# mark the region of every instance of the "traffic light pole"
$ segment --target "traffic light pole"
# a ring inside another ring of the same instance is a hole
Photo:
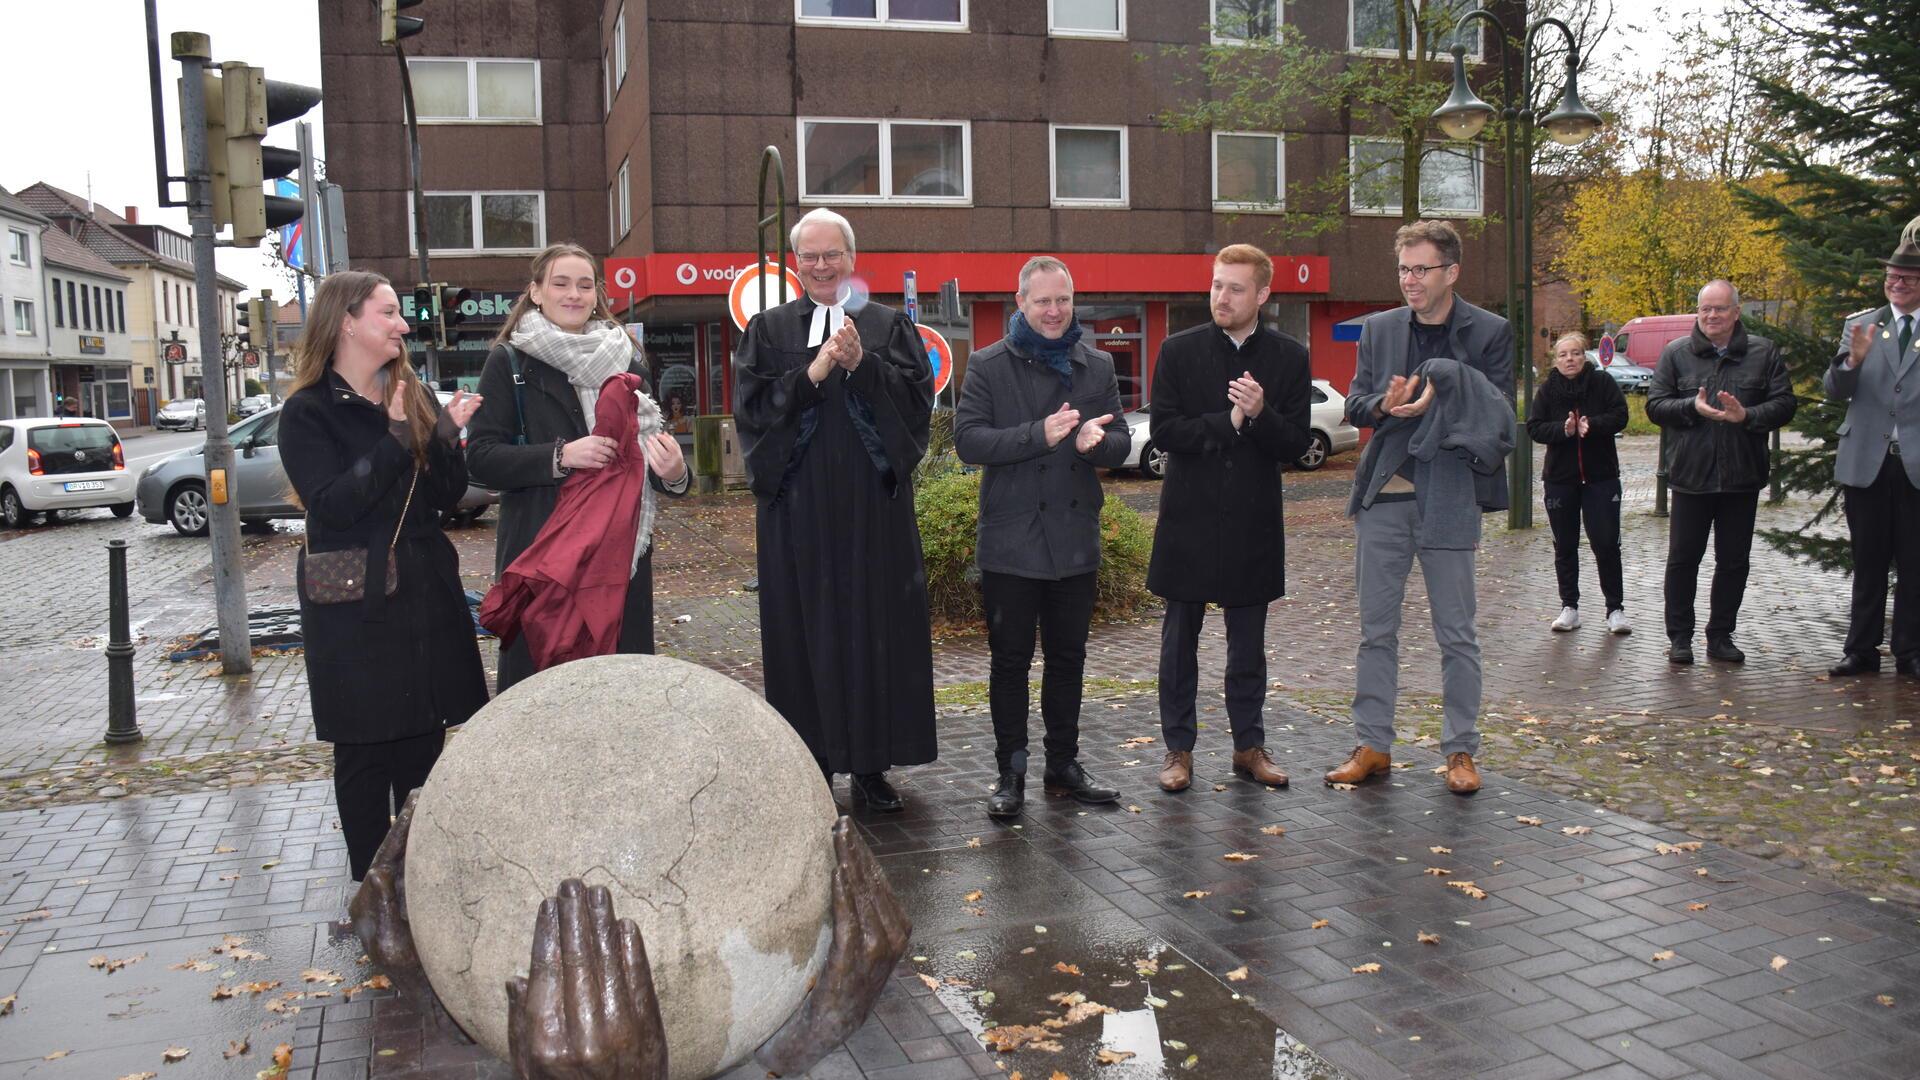
[[[428,246],[427,218],[424,205],[421,146],[417,126],[417,114],[407,58],[402,48],[396,43],[393,47],[399,67],[410,153],[410,176],[416,250],[420,283],[432,283]],[[425,375],[423,381],[432,382],[440,376],[435,345],[431,335],[424,335]],[[416,320],[425,317],[426,313],[416,311]]]
[[[226,376],[220,338],[210,161],[206,135],[207,108],[202,73],[212,54],[208,35],[178,31],[172,35],[172,55],[182,66],[180,105],[184,135],[183,156],[189,191],[189,215],[196,282],[203,392],[208,410],[203,464],[209,480],[209,526],[222,671],[228,675],[252,671],[247,608],[237,506],[229,497],[213,498],[214,476],[232,477],[233,449],[229,436]]]

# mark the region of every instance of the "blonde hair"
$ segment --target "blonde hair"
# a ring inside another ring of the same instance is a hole
[[[600,279],[594,257],[582,246],[569,240],[547,245],[533,260],[530,269],[530,285],[516,300],[493,343],[497,345],[508,343],[519,322],[527,312],[538,307],[531,297],[531,284],[544,284],[553,263],[562,257],[571,256],[584,260],[595,273],[595,307],[590,319],[617,323],[607,300],[604,281]]]
[[[1270,257],[1259,248],[1249,244],[1239,243],[1222,248],[1215,256],[1216,264],[1237,265],[1249,265],[1253,267],[1255,289],[1269,288],[1273,276],[1273,263]]]
[[[341,324],[347,317],[359,317],[364,304],[380,286],[392,286],[387,277],[373,271],[345,270],[323,277],[307,313],[300,336],[292,347],[293,381],[288,396],[320,383],[332,366],[339,341]],[[384,395],[390,388],[405,400],[410,444],[417,465],[426,468],[428,441],[438,417],[404,350],[375,375]]]
[[[1570,331],[1562,334],[1554,340],[1551,351],[1556,354],[1562,346],[1569,341],[1576,341],[1583,352],[1590,347],[1590,341],[1584,333],[1577,331]]]

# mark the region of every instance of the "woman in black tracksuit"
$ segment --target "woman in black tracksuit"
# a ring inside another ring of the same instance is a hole
[[[1543,477],[1545,504],[1553,537],[1556,575],[1563,610],[1551,624],[1554,631],[1570,631],[1579,627],[1578,545],[1583,518],[1606,604],[1608,631],[1619,635],[1631,632],[1624,608],[1620,536],[1621,488],[1615,438],[1628,424],[1628,407],[1616,380],[1586,360],[1587,337],[1571,332],[1556,340],[1552,367],[1528,409],[1528,432],[1533,441],[1547,445]]]

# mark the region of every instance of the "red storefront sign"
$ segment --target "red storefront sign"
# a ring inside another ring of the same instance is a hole
[[[639,300],[655,296],[726,295],[737,272],[758,260],[754,253],[658,253],[648,256],[607,259],[604,269],[607,290],[611,298]],[[1211,280],[1212,256],[1208,254],[1079,253],[1061,254],[1073,275],[1076,292],[1084,294],[1206,293]],[[857,256],[856,275],[867,281],[875,293],[898,294],[904,271],[915,270],[921,282],[938,283],[957,278],[962,293],[1012,293],[1028,253],[937,253],[863,252]],[[1330,270],[1327,256],[1275,256],[1274,294],[1325,294],[1330,288]]]

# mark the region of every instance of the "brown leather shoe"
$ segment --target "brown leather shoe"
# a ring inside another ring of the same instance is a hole
[[[1446,778],[1448,789],[1457,794],[1472,794],[1481,788],[1481,780],[1470,754],[1463,752],[1458,752],[1448,756]]]
[[[1346,762],[1325,774],[1324,778],[1327,783],[1338,783],[1357,784],[1371,777],[1391,770],[1391,754],[1378,752],[1362,744],[1355,747]]]
[[[1235,752],[1232,757],[1232,766],[1235,773],[1258,783],[1274,787],[1286,787],[1289,783],[1288,775],[1274,764],[1271,753],[1263,746]]]
[[[1170,750],[1166,752],[1165,761],[1159,777],[1159,783],[1163,790],[1170,792],[1177,792],[1187,789],[1191,784],[1192,755],[1190,751]]]

